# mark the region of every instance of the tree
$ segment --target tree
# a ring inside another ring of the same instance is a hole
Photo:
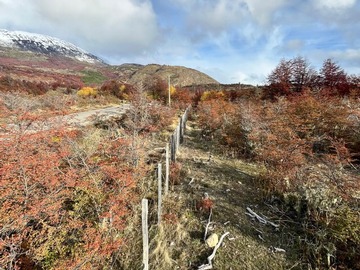
[[[350,85],[350,95],[355,96],[353,97],[360,96],[360,75],[353,75],[355,74],[348,76],[348,80]]]
[[[291,61],[289,60],[282,59],[275,69],[269,75],[267,80],[269,85],[267,90],[267,94],[272,98],[275,96],[284,95],[286,95],[290,93],[291,81]]]
[[[168,99],[168,92],[169,90],[168,83],[162,79],[158,76],[150,77],[150,76],[145,80],[145,84],[144,86],[149,94],[151,95],[153,99],[157,100],[161,100],[164,103],[166,103]]]
[[[303,57],[299,56],[289,60],[282,59],[275,69],[272,71],[268,77],[268,82],[267,95],[271,98],[276,96],[289,95],[295,93],[300,93],[304,91],[304,89],[312,86],[314,80],[317,76],[316,72],[310,65],[310,63]]]
[[[320,71],[321,80],[321,84],[324,91],[325,90],[330,91],[331,94],[342,94],[340,95],[348,94],[350,89],[348,82],[347,75],[343,69],[331,59],[326,59],[324,62],[322,67]]]
[[[307,87],[311,86],[311,83],[314,77],[316,77],[316,71],[311,67],[309,63],[304,57],[299,56],[290,61],[292,62],[291,67],[291,83],[293,87],[293,91],[299,93],[303,92],[304,88]]]

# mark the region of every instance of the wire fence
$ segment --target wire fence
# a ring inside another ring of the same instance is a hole
[[[170,169],[171,163],[176,162],[176,156],[179,150],[180,145],[184,140],[184,136],[186,129],[186,125],[191,107],[190,105],[185,111],[181,117],[179,118],[179,122],[173,133],[170,135],[169,140],[166,144],[165,149],[165,174],[163,174],[163,164],[158,162],[157,171],[157,185],[158,193],[157,218],[157,225],[161,225],[162,209],[162,197],[167,195],[169,191],[170,173]],[[142,227],[143,249],[143,270],[149,270],[149,229],[148,218],[149,214],[148,199],[142,199]]]

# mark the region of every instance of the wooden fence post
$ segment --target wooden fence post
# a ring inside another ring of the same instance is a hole
[[[188,114],[190,109],[190,105],[185,111],[184,116],[184,133],[186,130],[186,125],[188,118]]]
[[[142,199],[142,225],[143,245],[143,266],[144,266],[143,270],[148,270],[149,268],[149,244],[148,225],[148,200],[146,199]]]
[[[177,127],[176,127],[173,134],[174,142],[174,154],[176,160],[177,146]]]
[[[169,188],[169,182],[170,166],[170,162],[169,143],[167,143],[166,146],[166,156],[165,173],[165,195],[167,195]]]
[[[180,118],[179,129],[180,127],[179,134],[180,132],[179,136],[180,140],[179,138],[179,143],[181,144],[183,143],[184,131],[184,116],[183,114]]]
[[[161,163],[158,163],[158,224],[159,226],[161,222],[162,208],[162,167]]]
[[[175,137],[175,133],[174,133],[170,136],[171,148],[171,161],[174,162],[176,161],[176,146]]]
[[[176,152],[178,151],[180,143],[180,124],[179,124],[176,129]]]

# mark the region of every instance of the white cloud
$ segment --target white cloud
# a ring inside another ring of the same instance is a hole
[[[284,0],[273,0],[269,1],[259,0],[245,0],[248,6],[252,16],[254,20],[258,22],[259,24],[263,26],[267,26],[271,21],[273,16],[274,16],[276,11],[285,5],[288,1]]]
[[[89,1],[81,0],[59,0],[55,1],[41,0],[36,0],[39,13],[59,28],[58,30],[66,33],[69,28],[72,28],[73,35],[74,31],[79,37],[89,43],[86,47],[97,49],[106,47],[107,51],[104,53],[110,53],[137,52],[148,49],[155,40],[157,35],[156,16],[154,12],[150,1],[126,0],[119,1],[115,0],[93,0]]]
[[[172,2],[180,9],[186,26],[183,36],[196,46],[203,44],[204,42],[217,46],[219,50],[231,52],[231,46],[238,42],[245,43],[239,47],[245,47],[257,46],[262,39],[267,39],[276,31],[277,25],[273,23],[279,10],[289,5],[287,0],[274,0],[270,1],[256,0],[173,0]]]
[[[317,0],[313,2],[315,2],[315,6],[320,9],[324,8],[333,9],[346,9],[350,8],[356,4],[356,0]]]
[[[360,49],[348,49],[344,50],[336,50],[328,52],[328,58],[331,58],[338,62],[345,70],[346,72],[353,73],[358,73],[360,70]]]
[[[229,27],[238,25],[244,21],[246,13],[246,9],[243,1],[236,0],[202,1],[176,0],[178,3],[180,8],[184,9],[187,13],[187,26],[190,31],[195,30],[198,35],[200,31],[201,32],[209,33],[213,35],[217,35],[224,31],[227,31]]]
[[[0,18],[1,25],[9,26],[18,30],[32,31],[36,31],[66,39],[82,47],[95,53],[106,55],[112,53],[116,54],[127,53],[140,53],[152,47],[156,41],[158,33],[156,15],[154,11],[150,0],[65,0],[26,0],[28,1],[17,0],[7,1],[1,0],[5,7],[0,10]]]
[[[202,0],[174,0],[175,4],[181,9],[186,11],[187,19],[191,30],[205,31],[212,34],[218,34],[223,31],[227,31],[231,28],[241,28],[244,24],[248,24],[250,21],[258,23],[262,27],[268,27],[275,15],[276,11],[287,4],[287,0],[274,0],[270,1],[256,0],[210,0],[206,1]]]
[[[41,21],[34,12],[34,7],[31,1],[7,0],[0,0],[0,28],[14,28],[8,30],[26,30],[26,27],[31,25],[35,23],[41,23]]]

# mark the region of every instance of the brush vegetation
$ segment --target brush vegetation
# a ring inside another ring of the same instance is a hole
[[[270,76],[267,87],[219,89],[215,86],[182,88],[172,86],[171,100],[172,108],[168,107],[168,81],[152,75],[140,86],[114,79],[104,82],[104,73],[88,71],[81,73],[83,66],[79,66],[77,75],[64,82],[59,74],[50,81],[39,83],[8,77],[1,77],[0,112],[0,169],[1,177],[0,210],[0,268],[13,269],[142,269],[141,198],[148,198],[150,203],[150,269],[196,269],[206,262],[212,251],[205,243],[205,231],[219,235],[229,232],[213,261],[215,269],[359,269],[360,239],[359,199],[360,127],[359,87],[355,76],[349,76],[332,61],[326,60],[317,76],[302,57],[282,61]],[[171,189],[169,195],[164,197],[161,225],[157,225],[157,186],[155,176],[155,164],[165,161],[163,156],[150,156],[154,149],[163,147],[179,116],[190,103],[192,108],[184,142],[175,163],[171,167]],[[95,127],[68,129],[65,121],[54,128],[30,129],[33,125],[46,127],[50,117],[65,115],[78,109],[128,101],[132,105],[123,119]],[[248,207],[257,213],[267,224],[248,214]],[[165,67],[153,65],[149,68],[151,72],[163,72]],[[81,83],[79,72],[86,81]]]

